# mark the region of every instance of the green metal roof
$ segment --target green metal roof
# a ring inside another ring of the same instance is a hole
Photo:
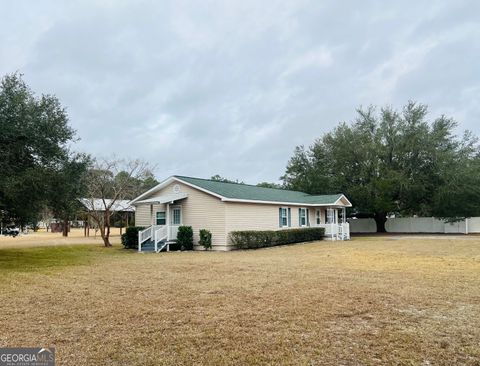
[[[246,184],[234,183],[230,183],[192,177],[180,176],[175,175],[174,177],[193,185],[219,195],[226,198],[235,199],[259,201],[263,201],[312,204],[326,205],[327,204],[334,204],[343,194],[325,195],[310,195],[306,193],[297,191],[260,187]]]

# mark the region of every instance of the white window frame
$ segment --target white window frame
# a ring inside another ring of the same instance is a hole
[[[286,207],[281,207],[281,215],[282,223],[281,227],[284,228],[284,227],[288,227],[288,208]],[[285,221],[285,226],[284,223],[284,219]],[[285,212],[285,216],[284,214]]]
[[[300,208],[299,221],[299,226],[302,227],[307,227],[308,225],[307,213],[307,209],[303,207]],[[302,224],[302,211],[304,215],[303,217],[305,221],[305,224]]]
[[[160,225],[162,224],[158,224],[158,213],[162,213],[164,214],[164,218],[165,222],[163,225],[166,225],[167,223],[167,216],[166,211],[156,211],[155,218],[155,225]]]
[[[315,214],[315,221],[316,225],[321,225],[321,211],[320,209],[316,209]]]

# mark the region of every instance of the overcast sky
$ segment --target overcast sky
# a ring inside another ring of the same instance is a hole
[[[159,179],[175,174],[209,177],[216,174],[253,183],[279,180],[296,145],[308,145],[339,122],[352,120],[357,106],[390,104],[399,108],[410,99],[430,105],[431,118],[444,114],[455,118],[463,129],[469,129],[480,135],[480,1],[298,1],[207,1],[22,1],[0,0],[0,75],[19,71],[35,92],[56,94],[67,109],[71,123],[81,139],[74,148],[100,156],[115,154],[132,158],[141,158],[156,166],[156,174]]]

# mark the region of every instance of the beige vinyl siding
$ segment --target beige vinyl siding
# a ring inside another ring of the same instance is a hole
[[[135,226],[149,226],[156,223],[156,212],[161,211],[166,211],[166,208],[164,204],[153,204],[153,208],[151,204],[138,204],[136,209],[135,216]],[[151,216],[153,212],[153,217]]]
[[[242,230],[279,230],[279,206],[275,205],[262,204],[226,202],[226,232]],[[292,208],[291,219],[292,217],[292,227],[297,226],[298,224],[298,213],[297,216]],[[289,206],[281,206],[285,208]]]
[[[299,228],[299,210],[303,206],[292,206],[284,205],[282,206],[266,204],[240,203],[226,202],[226,216],[227,232],[238,230],[276,230],[280,229],[279,222],[279,208],[290,208],[291,212],[291,228]],[[303,207],[308,209],[310,226],[315,226],[315,212],[316,208],[308,207]],[[322,222],[323,222],[325,214],[323,209],[321,209]]]
[[[279,207],[291,208],[291,228],[299,228],[299,206],[278,205],[264,204],[226,202],[226,228],[227,238],[228,240],[228,235],[231,231],[246,230],[280,230],[279,221]],[[312,209],[309,207],[310,222],[311,226],[313,224],[312,217]],[[230,244],[229,240],[226,241]]]
[[[309,214],[310,226],[314,227],[316,224],[316,212],[317,208],[313,207],[310,207],[309,210]]]
[[[294,206],[282,205],[284,206],[265,204],[241,203],[225,202],[226,210],[226,223],[227,243],[231,244],[228,238],[228,234],[232,231],[245,230],[277,230],[286,229],[289,227],[280,228],[279,223],[279,207],[291,208],[291,228],[299,228],[299,209],[303,206]],[[316,207],[306,207],[308,210],[310,227],[314,227],[316,224],[315,218]],[[325,223],[325,208],[321,208],[321,222]]]
[[[150,226],[151,224],[151,209],[150,204],[140,204],[136,206],[135,215],[135,226]]]
[[[194,244],[197,245],[199,238],[199,229],[209,229],[212,234],[212,243],[213,249],[220,250],[227,250],[226,244],[225,221],[225,203],[216,197],[191,187],[180,182],[172,182],[171,184],[152,194],[148,197],[143,197],[145,199],[163,195],[172,195],[174,186],[178,184],[182,193],[186,193],[188,197],[182,200],[176,201],[174,205],[182,206],[182,225],[192,226],[194,234]],[[150,211],[147,211],[147,221],[151,220]],[[156,210],[161,210],[159,205],[154,208],[154,215],[156,215]],[[142,221],[145,222],[143,211],[140,217]],[[138,204],[137,209],[142,206]]]

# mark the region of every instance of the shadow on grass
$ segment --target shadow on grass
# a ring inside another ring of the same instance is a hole
[[[71,246],[59,246],[24,248],[0,249],[0,274],[5,274],[19,272],[48,272],[66,267],[81,265],[87,265],[96,260],[120,255],[129,253],[119,247],[107,248],[95,245],[73,245]]]

